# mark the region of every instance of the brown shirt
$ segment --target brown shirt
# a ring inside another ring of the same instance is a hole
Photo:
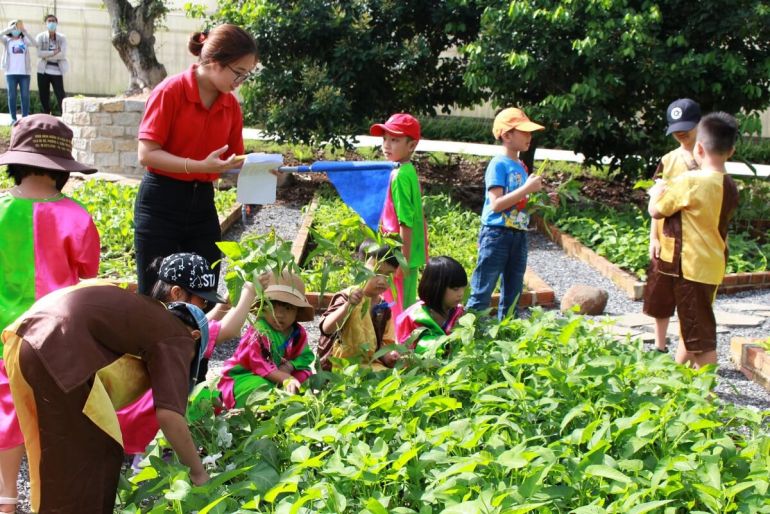
[[[89,381],[97,371],[126,354],[138,356],[144,361],[152,386],[155,406],[185,414],[187,402],[190,366],[196,347],[188,328],[158,301],[102,282],[84,282],[77,286],[60,290],[39,300],[25,315],[16,332],[35,349],[42,362],[59,387],[66,392]]]

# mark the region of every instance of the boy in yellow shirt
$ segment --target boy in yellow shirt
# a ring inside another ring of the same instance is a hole
[[[670,269],[666,274],[666,262],[670,262],[674,249],[675,240],[671,235],[674,231],[674,226],[681,224],[679,213],[662,220],[652,220],[650,228],[650,263],[644,295],[643,313],[655,318],[655,345],[658,352],[667,353],[666,336],[670,318],[675,313],[673,304],[666,305],[655,302],[654,299],[666,295],[673,296],[673,280]],[[689,170],[698,169],[693,154],[697,132],[697,125],[701,117],[700,106],[690,98],[677,99],[668,106],[666,116],[668,124],[666,135],[672,135],[680,146],[663,156],[654,175],[655,179],[670,180]]]
[[[698,132],[693,154],[701,169],[687,171],[672,180],[656,184],[650,191],[649,212],[653,219],[662,219],[680,212],[681,222],[673,231],[675,242],[670,261],[666,261],[667,271],[661,270],[673,277],[673,295],[663,295],[650,299],[660,307],[675,305],[680,324],[681,338],[675,359],[678,363],[690,363],[696,368],[717,363],[716,344],[716,326],[712,304],[725,272],[727,252],[727,226],[738,204],[738,191],[734,181],[725,172],[725,162],[733,155],[738,134],[738,124],[734,117],[724,112],[716,112],[703,117],[696,128]],[[665,260],[661,249],[661,261]]]

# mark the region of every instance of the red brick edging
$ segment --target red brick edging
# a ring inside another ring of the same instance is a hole
[[[533,216],[537,229],[557,244],[569,255],[577,258],[591,266],[625,292],[633,301],[642,299],[646,283],[634,275],[622,269],[584,245],[574,237],[563,232],[539,216]],[[726,274],[718,289],[718,293],[731,294],[746,290],[770,288],[770,271],[763,272]]]
[[[748,378],[760,384],[770,391],[770,355],[763,347],[758,344],[762,339],[738,337],[731,338],[731,356],[733,361],[740,371]]]
[[[555,294],[552,288],[533,271],[528,266],[523,279],[527,290],[522,293],[519,303],[519,307],[538,306],[548,307],[555,304]],[[296,237],[292,245],[292,253],[296,263],[301,264],[307,254],[307,246],[310,240],[309,228],[312,224],[315,213],[319,203],[317,194],[311,202],[304,216]],[[319,292],[306,292],[307,299],[318,311],[327,308],[333,294],[325,293],[321,299]],[[499,300],[499,294],[494,293],[490,302],[492,307],[497,307]]]

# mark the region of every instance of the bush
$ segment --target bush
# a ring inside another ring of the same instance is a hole
[[[479,9],[474,2],[455,0],[443,2],[362,0],[354,2],[319,2],[315,0],[278,1],[245,0],[241,2],[219,0],[218,10],[208,21],[212,24],[227,22],[241,25],[256,36],[264,69],[259,77],[241,87],[246,122],[262,124],[268,132],[287,140],[304,142],[343,141],[345,136],[367,130],[371,120],[382,121],[394,112],[411,112],[416,115],[432,114],[436,106],[468,105],[474,102],[463,83],[464,60],[445,51],[474,39],[478,29]]]
[[[698,100],[704,112],[722,110],[733,113],[745,112],[753,115],[744,118],[746,131],[756,125],[756,112],[770,104],[770,9],[763,0],[711,0],[695,3],[687,0],[576,2],[553,2],[549,0],[535,0],[528,2],[486,2],[478,39],[462,48],[469,61],[465,80],[476,92],[490,91],[495,105],[519,105],[555,135],[561,146],[583,153],[591,164],[606,156],[612,157],[612,166],[637,175],[646,167],[653,167],[672,143],[665,135],[665,108],[675,98],[688,97]]]

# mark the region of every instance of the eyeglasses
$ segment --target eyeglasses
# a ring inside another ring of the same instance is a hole
[[[244,73],[238,71],[234,69],[228,64],[224,65],[235,75],[234,82],[241,83],[245,81],[253,78],[259,75],[260,70],[259,69]]]

